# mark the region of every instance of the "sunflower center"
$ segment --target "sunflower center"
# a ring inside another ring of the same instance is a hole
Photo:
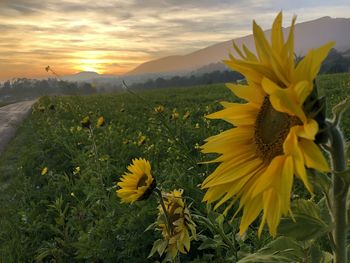
[[[145,174],[143,174],[141,178],[139,180],[137,184],[137,188],[144,186],[147,186],[147,175]]]
[[[255,124],[254,143],[255,141],[256,147],[257,155],[262,159],[264,163],[268,163],[272,161],[273,158],[279,155],[283,154],[283,144],[289,132],[291,127],[300,124],[300,120],[296,116],[291,116],[286,113],[279,112],[274,109],[271,104],[268,96],[266,96],[261,107],[256,119]]]

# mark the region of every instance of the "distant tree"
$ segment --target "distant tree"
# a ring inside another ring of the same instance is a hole
[[[350,66],[350,59],[343,56],[341,53],[334,49],[332,49],[329,53],[327,57],[324,61],[321,67],[320,71],[321,75],[323,73],[331,74],[332,73],[336,73],[349,72]]]

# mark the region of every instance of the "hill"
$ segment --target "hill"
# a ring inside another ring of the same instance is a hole
[[[243,37],[219,43],[191,53],[191,54],[170,56],[146,62],[140,65],[128,73],[128,75],[133,75],[162,72],[187,71],[192,71],[212,63],[216,63],[228,57],[228,52],[236,53],[232,49],[232,41],[234,40],[239,47],[244,43],[249,49],[254,50],[254,43],[252,34]],[[327,42],[334,40],[336,41],[336,49],[342,52],[350,49],[350,18],[339,18],[323,17],[318,19],[306,22],[296,24],[295,29],[295,51],[297,55],[303,55],[310,49],[321,45]],[[289,27],[284,28],[284,34],[287,35],[289,31]],[[265,30],[268,37],[270,36],[270,30]]]

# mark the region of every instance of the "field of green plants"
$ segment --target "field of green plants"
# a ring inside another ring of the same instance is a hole
[[[255,252],[272,239],[267,234],[257,237],[256,230],[257,226],[253,225],[244,239],[236,238],[238,218],[230,223],[212,211],[201,201],[204,193],[198,186],[203,180],[215,168],[215,164],[200,164],[213,158],[200,153],[199,147],[207,137],[216,134],[230,126],[222,121],[208,121],[204,116],[221,108],[219,101],[236,99],[223,84],[213,85],[145,91],[132,94],[127,91],[116,94],[84,96],[42,97],[34,107],[33,113],[24,123],[5,153],[0,156],[0,258],[7,262],[150,262],[161,261],[157,254],[147,259],[154,241],[160,238],[160,233],[145,229],[156,220],[158,211],[155,197],[131,205],[121,204],[116,195],[116,184],[133,158],[142,157],[151,161],[153,174],[160,188],[167,191],[183,188],[187,204],[192,204],[191,209],[194,214],[207,216],[208,222],[196,221],[198,238],[191,243],[191,251],[186,255],[180,255],[181,262],[222,262],[226,259],[235,262],[246,254]],[[321,92],[327,98],[328,116],[332,106],[341,101],[350,93],[350,74],[319,75],[317,82]],[[350,113],[344,116],[343,128],[346,138],[350,139]],[[89,116],[92,130],[81,127],[82,119]],[[229,237],[238,242],[233,248],[228,249],[224,237]],[[104,126],[96,127],[97,119],[103,115],[106,122]],[[164,106],[164,111],[160,113],[153,108]],[[319,245],[325,250],[329,249],[321,240]],[[224,235],[217,234],[224,230]]]

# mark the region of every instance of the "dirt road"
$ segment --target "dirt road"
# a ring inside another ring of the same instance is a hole
[[[5,148],[7,144],[12,138],[15,135],[17,128],[29,113],[33,104],[35,103],[35,100],[31,101],[27,101],[11,104],[0,108],[0,155]]]

